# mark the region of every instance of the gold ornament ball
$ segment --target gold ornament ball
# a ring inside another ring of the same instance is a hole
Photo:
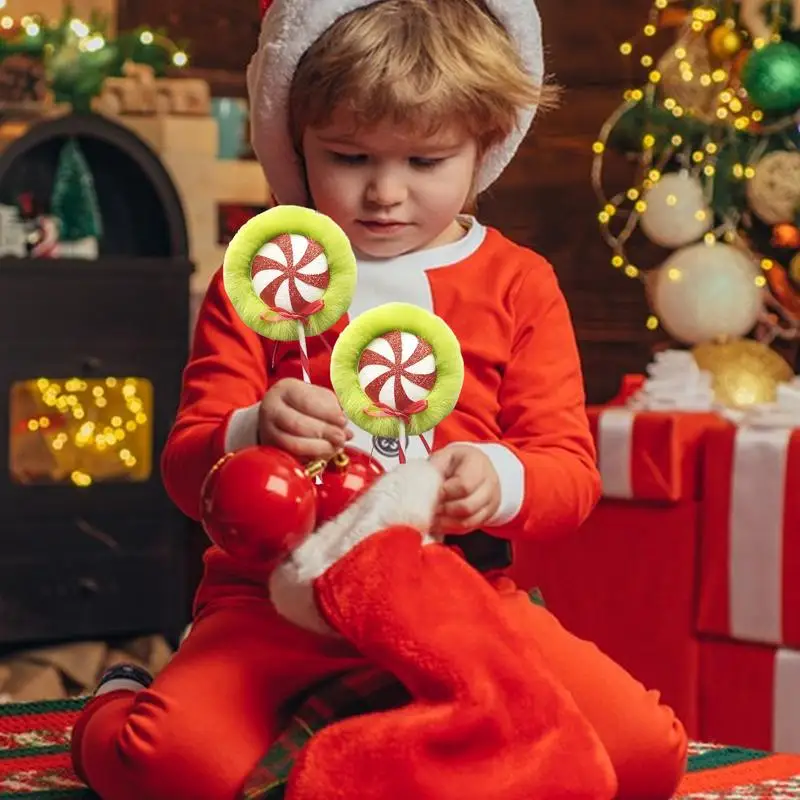
[[[693,348],[692,353],[699,367],[713,376],[713,388],[717,402],[729,408],[746,408],[752,405],[775,402],[778,384],[790,381],[794,378],[794,371],[787,361],[770,347],[755,341],[742,339],[723,343],[704,343]]]
[[[798,252],[792,259],[789,266],[789,276],[795,283],[800,284],[800,252]]]
[[[740,52],[743,46],[743,40],[738,30],[725,24],[723,24],[712,30],[709,36],[709,50],[715,57],[723,61],[730,60]]]

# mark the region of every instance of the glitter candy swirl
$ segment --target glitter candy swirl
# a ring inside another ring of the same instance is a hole
[[[261,248],[254,258],[252,264],[252,277],[253,289],[266,306],[285,318],[303,318],[319,311],[322,306],[322,300],[330,280],[328,262],[322,247],[318,242],[298,234],[282,234]]]
[[[430,344],[412,333],[397,331],[391,331],[375,339],[362,351],[358,367],[359,384],[364,392],[377,407],[387,408],[402,414],[415,413],[413,409],[419,408],[429,395],[436,382],[436,361]]]

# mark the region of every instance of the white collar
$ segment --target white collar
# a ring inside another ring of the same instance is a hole
[[[391,259],[370,259],[358,257],[358,268],[368,270],[377,268],[384,269],[389,266],[406,270],[411,269],[421,271],[449,266],[465,259],[475,253],[484,241],[486,234],[486,228],[472,216],[466,215],[460,215],[458,221],[469,227],[466,233],[460,240],[432,248],[415,251]]]

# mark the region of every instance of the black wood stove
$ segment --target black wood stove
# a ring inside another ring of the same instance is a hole
[[[24,192],[49,197],[59,155],[66,140],[77,141],[91,169],[104,223],[97,259],[0,257],[0,420],[0,451],[6,454],[0,467],[0,646],[163,632],[171,638],[186,621],[188,601],[185,576],[187,523],[166,497],[160,478],[159,458],[178,404],[181,374],[188,352],[190,263],[184,218],[178,194],[155,153],[130,131],[102,117],[76,115],[34,122],[0,154],[0,204],[11,207]]]

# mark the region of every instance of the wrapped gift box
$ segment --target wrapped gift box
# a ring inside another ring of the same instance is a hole
[[[513,575],[522,586],[540,585],[547,605],[571,632],[591,640],[647,686],[659,690],[693,736],[698,734],[698,679],[699,645],[695,637],[696,556],[699,540],[702,452],[707,431],[727,425],[718,416],[706,413],[635,412],[621,407],[591,407],[588,414],[598,449],[598,461],[604,485],[602,501],[578,533],[553,542],[516,543]]]
[[[675,503],[689,499],[698,499],[702,461],[699,456],[705,434],[709,429],[723,427],[724,423],[717,414],[703,413],[633,411],[627,408],[609,407],[589,408],[589,420],[597,447],[599,468],[602,476],[604,498]]]
[[[800,753],[800,650],[724,641],[703,641],[701,645],[700,672],[701,722],[700,735],[704,740],[730,742],[738,746],[791,753]]]
[[[698,632],[743,642],[753,642],[800,649],[800,428],[729,426],[709,432],[704,455],[704,499],[703,503]]]

